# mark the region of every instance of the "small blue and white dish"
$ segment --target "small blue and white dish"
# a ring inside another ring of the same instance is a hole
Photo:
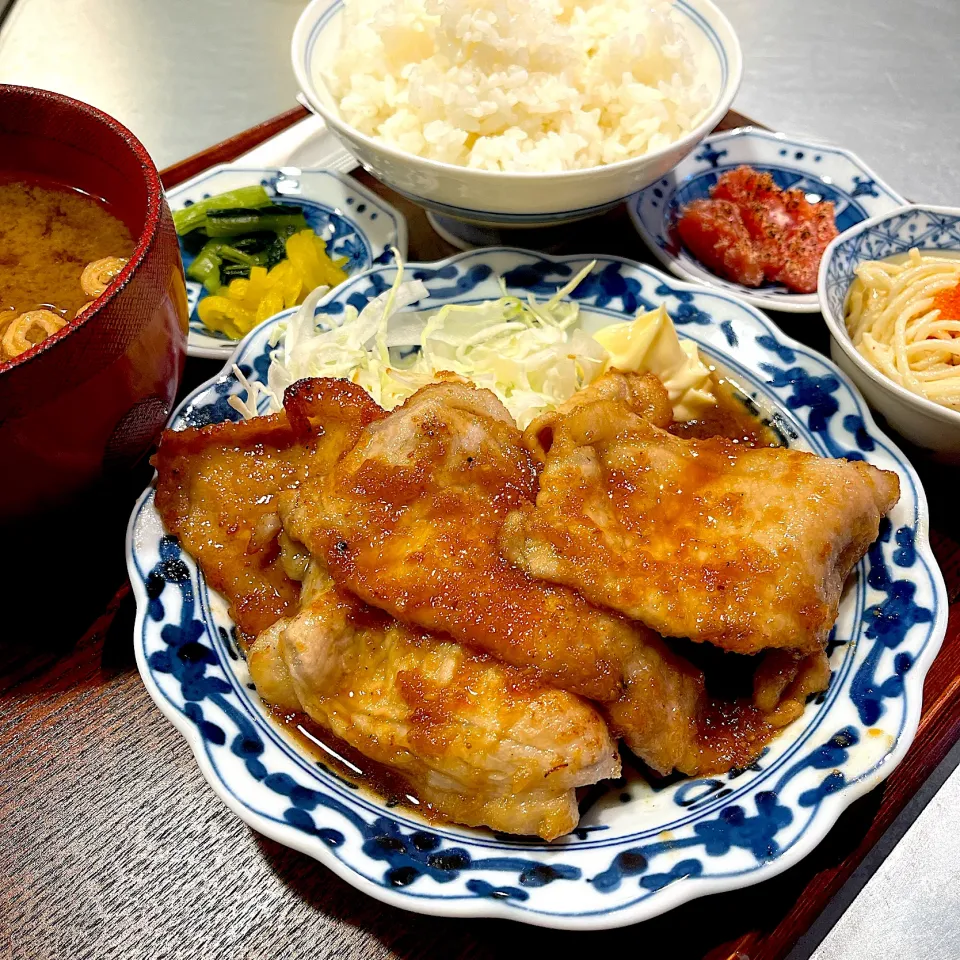
[[[817,294],[796,294],[780,284],[769,283],[754,289],[717,276],[682,247],[674,227],[679,211],[693,200],[708,198],[710,189],[723,173],[745,164],[771,175],[781,189],[801,188],[812,202],[822,199],[834,202],[837,228],[841,232],[857,223],[894,210],[906,202],[855,155],[845,150],[751,127],[747,127],[708,136],[698,148],[661,179],[627,200],[629,214],[638,232],[661,263],[682,279],[735,293],[752,305],[783,312],[814,313],[819,310]]]
[[[853,801],[880,783],[904,757],[918,725],[924,677],[943,639],[948,609],[944,583],[928,544],[926,499],[912,466],[875,425],[857,392],[830,361],[783,335],[766,317],[732,296],[675,281],[656,269],[612,257],[599,257],[592,273],[575,291],[588,330],[633,317],[637,310],[665,303],[681,334],[695,340],[704,355],[727,370],[772,418],[788,443],[828,456],[858,458],[899,473],[902,497],[846,587],[829,647],[833,682],[750,768],[715,777],[648,783],[636,771],[582,797],[580,826],[573,834],[551,843],[426,821],[338,778],[303,752],[271,719],[252,689],[246,664],[233,641],[226,603],[211,591],[175,538],[165,533],[149,487],[132,513],[127,540],[128,568],[138,605],[135,638],[136,659],[147,689],[193,750],[202,772],[225,803],[255,829],[320,861],[354,886],[387,903],[420,913],[462,917],[489,916],[566,929],[600,929],[636,923],[697,897],[750,885],[779,873],[810,852]],[[551,295],[588,261],[583,257],[552,258],[516,249],[500,248],[465,253],[434,264],[408,264],[408,276],[422,279],[430,293],[417,310],[500,297],[500,277],[513,294]],[[171,420],[174,428],[238,418],[226,399],[241,390],[229,366],[186,398]],[[350,279],[328,295],[317,310],[336,313],[390,287],[396,268],[387,265]],[[248,378],[264,380],[270,360],[269,337],[288,310],[259,326],[238,346],[232,359]]]
[[[872,407],[884,416],[892,428],[915,444],[935,452],[941,459],[960,464],[960,411],[934,402],[894,382],[870,364],[857,350],[847,332],[844,315],[847,295],[859,265],[868,260],[882,260],[908,253],[913,247],[926,254],[960,259],[960,208],[909,204],[890,213],[857,224],[834,239],[823,254],[818,281],[819,304],[831,336],[831,357],[854,382]]]
[[[338,172],[325,170],[302,170],[296,167],[260,168],[227,164],[212,167],[168,192],[167,199],[172,210],[177,210],[213,195],[244,186],[261,183],[277,203],[301,205],[309,227],[325,240],[330,256],[349,258],[344,270],[351,276],[377,264],[393,262],[392,246],[406,256],[407,230],[404,215],[351,178]],[[234,352],[237,342],[205,326],[196,314],[197,304],[206,293],[200,284],[187,278],[187,293],[190,312],[188,343],[188,356],[225,360]],[[194,258],[181,241],[181,255],[186,269]]]

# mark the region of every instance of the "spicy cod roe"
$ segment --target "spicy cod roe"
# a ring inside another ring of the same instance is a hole
[[[800,189],[781,190],[770,175],[744,165],[722,175],[710,191],[710,198],[692,201],[682,212],[677,224],[677,231],[684,245],[694,256],[715,273],[749,287],[759,287],[765,280],[782,284],[795,293],[813,293],[816,289],[820,260],[827,245],[838,235],[832,202],[827,201],[811,202]]]

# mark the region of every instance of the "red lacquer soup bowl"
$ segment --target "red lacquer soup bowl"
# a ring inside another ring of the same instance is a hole
[[[188,314],[183,271],[175,231],[156,168],[141,143],[121,124],[89,105],[52,92],[0,84],[0,177],[49,178],[107,201],[111,212],[123,220],[135,241],[135,249],[123,271],[94,304],[66,326],[10,361],[0,363],[0,520],[6,521],[73,499],[108,473],[126,470],[149,450],[171,411],[185,360]]]

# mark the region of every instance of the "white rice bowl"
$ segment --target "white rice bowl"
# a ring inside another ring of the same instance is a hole
[[[345,122],[376,140],[416,156],[480,170],[552,173],[590,168],[637,157],[673,144],[699,124],[714,105],[716,81],[703,70],[702,39],[667,0],[345,0],[337,51],[314,68],[316,82],[327,86]]]

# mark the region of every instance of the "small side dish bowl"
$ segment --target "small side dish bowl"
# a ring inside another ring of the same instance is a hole
[[[171,190],[167,195],[171,208],[177,210],[219,193],[258,184],[265,188],[275,204],[289,203],[302,207],[307,223],[326,243],[330,257],[347,259],[343,269],[350,276],[374,266],[393,262],[393,247],[405,258],[407,247],[407,228],[405,219],[399,211],[348,176],[332,170],[302,170],[296,167],[264,168],[226,164],[211,168]],[[200,283],[188,278],[187,289],[190,316],[187,352],[189,356],[225,360],[233,353],[237,343],[222,333],[206,327],[197,315],[196,307],[205,293]],[[184,268],[188,268],[193,258],[180,240]]]
[[[771,175],[781,189],[801,188],[811,201],[822,199],[834,202],[837,227],[840,232],[872,217],[891,212],[906,202],[855,155],[845,150],[752,127],[746,127],[706,137],[698,151],[688,156],[671,172],[627,201],[628,211],[636,228],[658,260],[680,278],[734,293],[755,306],[784,312],[815,313],[819,308],[816,293],[797,294],[776,283],[752,289],[716,275],[682,247],[674,225],[680,210],[694,200],[706,198],[721,175],[744,164]]]
[[[685,136],[667,147],[612,164],[558,173],[504,172],[475,169],[418,157],[361,133],[342,119],[334,98],[318,76],[316,65],[332,55],[339,41],[343,0],[313,0],[302,13],[292,37],[293,69],[308,106],[320,116],[371,174],[413,201],[446,218],[495,227],[537,227],[573,221],[604,211],[667,173],[711,131],[727,111],[740,85],[742,60],[739,42],[728,20],[710,0],[676,0],[676,8],[687,20],[715,96],[713,106],[700,123]]]
[[[922,253],[951,253],[960,258],[960,208],[919,205],[905,205],[892,212],[859,223],[842,233],[827,248],[822,259],[818,281],[819,305],[831,334],[831,358],[854,382],[871,406],[886,418],[891,427],[914,444],[928,449],[953,462],[960,462],[960,412],[941,405],[916,394],[894,382],[870,364],[857,350],[847,332],[844,315],[847,294],[858,266],[866,260],[880,260],[906,253],[915,246]]]
[[[0,173],[7,177],[47,177],[106,201],[127,227],[136,244],[127,265],[90,309],[16,358],[0,364],[0,520],[14,519],[74,497],[109,471],[127,468],[150,448],[170,414],[185,360],[187,308],[184,278],[174,227],[156,167],[140,142],[118,122],[87,104],[52,92],[0,84]]]

